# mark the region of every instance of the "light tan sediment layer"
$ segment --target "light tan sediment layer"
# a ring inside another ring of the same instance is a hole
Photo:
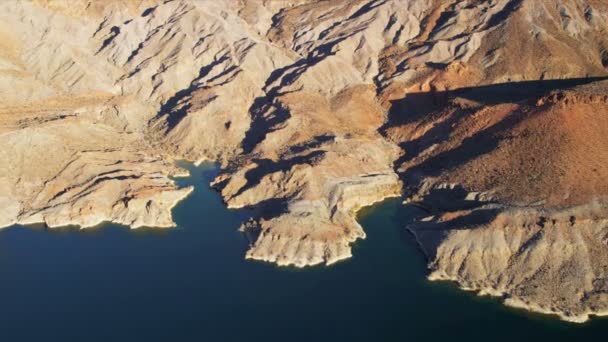
[[[298,200],[290,203],[286,213],[276,218],[261,221],[255,228],[259,229],[259,236],[251,248],[247,251],[246,258],[274,262],[281,266],[293,265],[299,267],[309,266],[323,263],[329,265],[352,256],[351,251],[351,244],[358,239],[365,239],[365,234],[362,228],[355,219],[357,211],[361,208],[383,200],[390,197],[401,196],[401,186],[397,177],[390,175],[381,175],[372,177],[360,177],[342,180],[337,185],[343,193],[348,191],[347,200],[338,199],[333,205],[325,200]]]
[[[592,204],[568,209],[551,211],[532,209],[477,209],[458,216],[452,214],[443,218],[437,217],[412,224],[408,228],[415,236],[429,258],[430,280],[444,280],[455,281],[461,288],[504,298],[505,304],[541,313],[555,314],[568,321],[581,322],[588,320],[590,315],[604,315],[608,310],[608,222],[606,218],[608,206],[604,200]]]
[[[76,117],[70,120],[59,119],[53,123],[47,123],[0,135],[0,143],[7,149],[0,151],[0,185],[1,191],[0,202],[5,203],[0,210],[0,226],[5,227],[14,224],[44,223],[50,227],[73,225],[84,227],[94,226],[107,221],[131,226],[170,227],[174,225],[170,210],[192,191],[191,187],[179,189],[170,176],[184,175],[184,171],[155,155],[133,135],[115,133],[102,125],[93,125],[86,119]]]

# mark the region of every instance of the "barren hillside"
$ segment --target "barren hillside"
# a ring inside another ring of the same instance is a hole
[[[171,177],[185,173],[173,164],[175,160],[218,161],[222,172],[213,183],[229,208],[256,207],[262,215],[243,225],[258,237],[246,257],[302,267],[322,263],[329,264],[351,256],[351,245],[366,234],[355,219],[358,208],[398,195],[427,209],[430,216],[409,226],[429,258],[432,278],[451,279],[465,287],[507,297],[507,303],[545,312],[554,312],[577,322],[608,311],[608,139],[608,82],[608,4],[598,0],[436,0],[223,0],[132,0],[128,1],[8,0],[0,3],[0,216],[0,226],[42,222],[51,227],[72,224],[89,227],[108,220],[130,226],[172,226],[171,208],[192,189],[178,189]]]

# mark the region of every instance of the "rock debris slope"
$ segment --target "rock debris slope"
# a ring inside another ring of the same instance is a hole
[[[0,2],[0,145],[0,226],[41,222],[51,226],[75,224],[86,228],[107,220],[131,226],[172,226],[170,209],[192,189],[178,189],[170,177],[185,174],[173,164],[176,159],[219,161],[222,171],[213,184],[230,208],[259,207],[260,215],[242,226],[256,237],[246,257],[290,265],[329,264],[351,256],[351,243],[366,236],[354,217],[358,208],[401,194],[429,210],[428,218],[407,224],[429,257],[432,279],[454,279],[464,287],[506,297],[509,304],[561,315],[565,319],[579,321],[608,311],[606,221],[608,141],[604,137],[608,85],[596,78],[608,74],[607,6],[603,1],[462,0],[458,1],[384,0],[162,1],[158,0],[102,1],[33,0]]]

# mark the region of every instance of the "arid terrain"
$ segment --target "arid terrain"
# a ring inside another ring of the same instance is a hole
[[[563,319],[582,323],[592,315],[608,315],[608,29],[608,3],[600,0],[225,0],[73,0],[5,0],[0,6],[0,227],[22,224],[95,226],[107,221],[134,227],[173,227],[171,209],[193,189],[178,187],[172,178],[187,173],[175,165],[176,160],[217,162],[222,171],[212,184],[230,208],[256,208],[259,214],[241,227],[256,238],[245,257],[299,267],[333,263],[351,256],[351,246],[366,235],[356,219],[357,209],[394,196],[425,209],[429,216],[403,226],[414,235],[429,261],[429,278],[456,281],[461,287],[504,298],[506,304],[540,312],[557,314]]]

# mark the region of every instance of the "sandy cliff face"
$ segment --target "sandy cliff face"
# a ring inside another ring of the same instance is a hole
[[[509,296],[509,303],[523,303],[534,310],[560,312],[565,319],[582,320],[589,313],[606,312],[603,261],[608,250],[602,247],[605,212],[607,142],[605,138],[606,84],[574,79],[608,74],[607,5],[601,1],[462,0],[456,1],[362,0],[185,1],[84,1],[50,0],[46,1],[6,1],[0,4],[0,190],[0,225],[41,222],[53,226],[76,224],[84,227],[110,221],[136,226],[171,226],[170,208],[191,190],[177,189],[170,177],[184,172],[173,165],[175,159],[219,161],[222,171],[213,184],[230,208],[257,207],[261,215],[245,225],[257,238],[246,257],[299,266],[334,262],[351,256],[350,244],[366,235],[355,219],[357,208],[403,193],[430,210],[429,218],[407,227],[417,235],[431,262],[432,278],[453,279],[467,287]]]

